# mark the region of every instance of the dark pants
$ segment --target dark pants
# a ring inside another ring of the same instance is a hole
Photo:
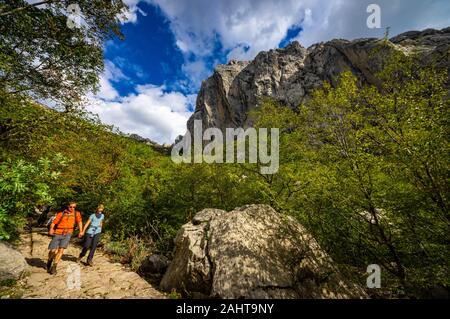
[[[100,234],[101,233],[97,234],[92,237],[91,235],[87,234],[85,236],[85,241],[84,246],[81,253],[79,257],[81,258],[85,256],[89,248],[90,248],[90,251],[88,256],[88,260],[92,260],[96,249],[98,244],[100,240]]]

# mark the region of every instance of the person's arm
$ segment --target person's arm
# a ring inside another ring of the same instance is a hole
[[[55,225],[57,225],[62,217],[62,213],[57,213],[56,217],[55,217],[50,226],[49,233],[49,235],[53,235],[54,233],[54,229]]]
[[[91,222],[91,219],[89,218],[85,225],[83,230],[82,231],[83,236],[85,232],[89,226]]]
[[[82,214],[78,213],[78,226],[79,232],[78,237],[80,238],[84,235],[83,226],[81,215]]]
[[[53,235],[54,233],[54,228],[55,224],[53,223],[51,223],[49,230],[49,235]]]

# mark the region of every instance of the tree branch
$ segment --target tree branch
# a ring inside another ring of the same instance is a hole
[[[45,0],[47,1],[42,1],[35,3],[26,5],[26,6],[16,8],[6,12],[2,12],[0,13],[0,17],[9,15],[23,10],[32,7],[36,7],[40,5],[46,4],[50,4],[56,1],[54,0]],[[57,0],[61,2],[63,1],[61,0]]]

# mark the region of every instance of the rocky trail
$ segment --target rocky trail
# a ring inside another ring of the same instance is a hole
[[[18,248],[25,258],[30,267],[30,275],[23,278],[24,293],[21,298],[89,298],[112,298],[116,299],[127,298],[164,298],[164,295],[137,274],[119,263],[112,262],[101,250],[97,250],[94,259],[94,265],[91,267],[84,264],[84,260],[80,263],[75,262],[82,248],[75,244],[73,239],[64,254],[58,266],[58,272],[55,276],[48,274],[45,269],[50,238],[44,231],[40,231],[22,235],[20,244]]]

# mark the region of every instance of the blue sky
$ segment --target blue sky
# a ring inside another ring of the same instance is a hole
[[[366,27],[367,5],[375,1],[357,0],[286,0],[282,1],[270,0],[123,0],[129,5],[128,20],[123,22],[122,29],[125,36],[125,41],[114,39],[105,44],[105,70],[100,79],[100,91],[94,96],[88,110],[99,115],[102,121],[117,126],[122,132],[135,133],[162,143],[172,143],[177,135],[184,134],[187,120],[194,110],[196,96],[202,81],[212,74],[215,65],[225,63],[231,59],[250,60],[260,51],[286,46],[293,40],[297,40],[306,47],[317,42],[338,38],[383,37],[385,27],[390,26],[392,35],[405,31],[430,27],[442,28],[450,25],[450,2],[445,0],[380,0],[382,29],[370,29]]]
[[[128,23],[123,26],[122,31],[125,36],[125,41],[115,39],[108,42],[105,48],[105,59],[112,62],[130,80],[126,81],[117,81],[113,85],[120,95],[133,94],[136,86],[140,84],[151,83],[158,86],[165,85],[168,90],[178,90],[184,94],[197,93],[199,82],[193,82],[185,72],[184,64],[185,60],[183,53],[176,44],[176,39],[170,28],[170,23],[159,7],[144,2],[139,5],[138,19],[136,23]],[[231,50],[222,48],[218,34],[215,40],[214,47],[208,55],[202,59],[208,71],[212,70],[217,63],[227,63],[227,56]],[[284,47],[301,32],[301,26],[293,25],[286,31],[286,35],[276,47]],[[186,57],[187,62],[195,61],[195,55]],[[244,50],[250,48],[246,46]]]
[[[158,7],[143,3],[139,6],[145,16],[138,12],[139,18],[135,23],[128,23],[123,25],[122,30],[126,40],[122,41],[116,38],[108,42],[105,48],[105,59],[112,62],[116,66],[121,69],[125,76],[129,77],[129,81],[117,81],[114,86],[122,96],[134,92],[136,85],[150,83],[157,85],[167,85],[167,89],[176,89],[176,83],[184,78],[181,68],[184,60],[182,52],[176,47],[174,34],[170,31],[169,23]],[[186,90],[182,93],[188,93]]]

